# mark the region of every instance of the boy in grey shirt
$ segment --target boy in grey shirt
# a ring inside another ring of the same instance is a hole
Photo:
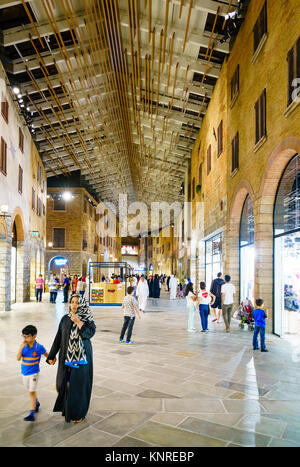
[[[133,341],[131,341],[131,337],[136,314],[140,320],[141,318],[136,300],[133,296],[134,292],[134,287],[129,286],[127,290],[127,296],[124,297],[122,305],[122,309],[124,312],[124,321],[119,340],[120,343],[124,342],[124,336],[127,329],[127,335],[126,344],[133,344]]]

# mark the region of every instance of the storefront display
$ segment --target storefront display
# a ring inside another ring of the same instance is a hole
[[[274,211],[274,332],[280,336],[296,335],[300,336],[300,228],[300,159],[298,154],[289,163],[283,175],[278,188]]]
[[[248,298],[254,304],[254,277],[255,273],[254,240],[254,219],[252,203],[249,194],[245,200],[242,212],[240,227],[240,302]]]
[[[90,280],[89,291],[89,302],[90,306],[121,306],[129,285],[129,278],[132,274],[132,270],[128,264],[124,262],[117,263],[103,262],[99,263],[93,262],[89,262],[89,276]]]
[[[205,241],[205,271],[206,283],[209,288],[212,280],[216,278],[218,273],[222,271],[222,234],[220,233]]]

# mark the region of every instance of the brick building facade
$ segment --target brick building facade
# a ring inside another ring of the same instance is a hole
[[[269,329],[281,335],[275,328],[274,305],[274,279],[273,216],[275,199],[280,180],[288,163],[300,150],[300,133],[299,129],[300,113],[299,99],[291,99],[293,79],[299,78],[300,49],[298,23],[292,19],[300,16],[300,3],[296,0],[283,3],[275,0],[260,0],[250,2],[246,18],[237,37],[230,56],[224,63],[210,103],[192,153],[191,168],[191,185],[202,185],[198,193],[192,192],[192,232],[195,237],[198,253],[195,257],[193,280],[197,282],[208,277],[208,263],[207,252],[210,247],[209,240],[214,237],[221,239],[220,252],[222,270],[231,275],[237,290],[236,306],[240,298],[241,278],[242,273],[240,236],[241,218],[247,196],[252,204],[254,229],[253,236],[254,298],[262,297],[271,313]],[[263,25],[258,38],[256,33],[258,22]],[[298,63],[298,68],[293,67],[293,63]],[[213,249],[218,243],[212,244]]]

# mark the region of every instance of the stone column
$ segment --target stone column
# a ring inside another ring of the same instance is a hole
[[[262,298],[269,311],[269,317],[267,325],[268,332],[272,332],[273,316],[273,222],[274,196],[264,196],[256,200],[254,208],[255,222],[255,231],[254,235],[255,247],[255,289],[254,287],[255,298]]]
[[[239,306],[240,282],[240,278],[239,253],[240,255],[239,246],[239,237],[240,221],[240,217],[232,217],[227,225],[227,229],[223,233],[223,242],[225,253],[223,260],[223,273],[231,276],[231,281],[234,285],[236,289],[235,306]]]
[[[0,311],[9,311],[11,308],[11,236],[0,236]]]

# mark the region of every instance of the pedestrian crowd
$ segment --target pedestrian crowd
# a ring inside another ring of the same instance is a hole
[[[61,412],[67,422],[72,421],[77,424],[84,420],[89,408],[92,389],[93,373],[93,354],[91,340],[95,333],[96,327],[92,314],[85,298],[88,280],[85,276],[70,276],[65,273],[60,281],[56,275],[51,273],[49,283],[50,303],[56,303],[57,294],[59,289],[63,290],[64,303],[69,303],[68,313],[62,317],[57,332],[49,352],[36,340],[38,331],[34,325],[27,325],[22,331],[22,343],[17,354],[17,360],[21,362],[21,372],[24,386],[29,393],[29,413],[23,420],[34,422],[36,413],[40,410],[40,403],[37,396],[37,386],[39,377],[41,356],[43,355],[49,365],[55,365],[58,357],[58,365],[56,381],[57,397],[53,408],[53,412]],[[132,335],[136,316],[140,319],[145,312],[148,298],[159,298],[163,286],[170,294],[170,299],[181,298],[185,297],[188,311],[188,332],[192,333],[197,331],[194,323],[196,314],[199,312],[203,334],[208,332],[208,317],[212,309],[213,315],[212,323],[221,324],[221,312],[224,321],[226,334],[230,332],[231,320],[236,291],[229,275],[224,276],[219,272],[208,290],[204,281],[200,282],[199,291],[194,291],[194,285],[189,278],[180,284],[174,275],[169,276],[156,274],[148,278],[144,275],[134,275],[126,277],[130,284],[127,288],[127,293],[122,302],[122,308],[124,320],[118,342],[129,345],[133,344]],[[252,342],[253,350],[259,350],[258,336],[260,336],[260,346],[261,352],[268,352],[265,343],[265,332],[268,315],[264,305],[263,299],[256,299],[256,307],[253,311],[253,319],[255,324]],[[44,280],[41,273],[36,280],[36,300],[41,302],[44,288]],[[118,284],[123,281],[123,277],[114,274],[110,277],[104,275],[101,281]]]

